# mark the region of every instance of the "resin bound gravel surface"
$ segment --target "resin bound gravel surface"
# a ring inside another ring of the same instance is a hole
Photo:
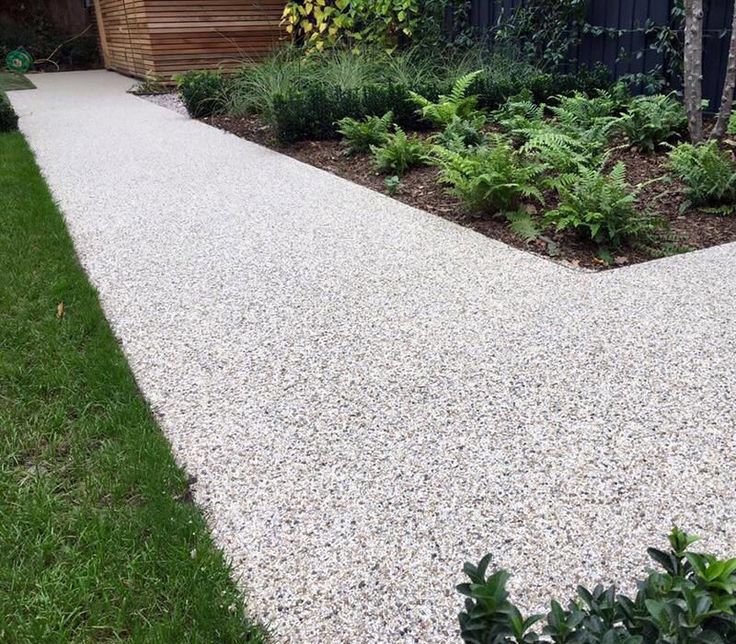
[[[662,544],[673,521],[705,538],[704,548],[732,554],[736,542],[735,389],[736,378],[736,244],[596,274],[575,271],[509,247],[291,159],[125,93],[131,80],[104,71],[38,76],[38,91],[10,93],[26,133],[70,227],[80,257],[180,463],[195,477],[194,498],[205,510],[216,539],[231,559],[251,612],[273,626],[278,642],[449,642],[457,639],[455,621],[461,602],[454,591],[463,561],[494,552],[496,563],[513,571],[512,590],[523,608],[539,608],[551,593],[564,599],[578,584],[631,579],[646,563],[645,546]]]

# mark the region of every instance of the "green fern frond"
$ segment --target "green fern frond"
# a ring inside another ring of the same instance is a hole
[[[538,238],[541,234],[541,230],[537,222],[529,213],[520,210],[515,212],[507,213],[508,227],[514,234],[525,242],[529,242]]]
[[[449,100],[455,103],[460,103],[466,96],[468,90],[476,78],[481,74],[483,70],[477,70],[464,75],[457,79],[453,87],[449,96]]]

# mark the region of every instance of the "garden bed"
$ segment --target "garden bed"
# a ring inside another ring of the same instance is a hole
[[[681,214],[681,208],[686,199],[684,186],[676,179],[651,184],[641,191],[637,204],[639,209],[656,211],[666,224],[662,242],[657,248],[644,245],[620,247],[608,262],[599,257],[599,246],[571,231],[550,233],[528,243],[514,234],[503,219],[470,214],[458,198],[450,195],[438,181],[440,173],[439,168],[428,166],[413,168],[403,177],[394,192],[387,187],[384,175],[374,170],[371,154],[347,154],[344,143],[335,140],[305,141],[284,145],[278,143],[273,128],[259,115],[243,117],[217,115],[203,118],[204,122],[251,141],[270,147],[295,158],[444,218],[515,247],[548,257],[574,267],[601,269],[643,262],[659,257],[736,241],[736,217],[692,208]],[[612,166],[618,160],[625,161],[628,181],[633,185],[667,175],[667,153],[646,154],[620,141],[615,143],[608,165]],[[556,195],[548,190],[545,194],[545,210],[556,207]],[[543,208],[529,204],[533,208]]]

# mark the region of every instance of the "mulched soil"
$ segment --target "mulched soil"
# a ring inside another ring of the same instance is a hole
[[[459,200],[447,194],[438,182],[439,170],[431,167],[415,168],[403,177],[395,193],[391,195],[384,176],[373,169],[371,156],[366,154],[346,155],[344,147],[339,141],[306,141],[282,147],[276,142],[273,130],[258,116],[243,117],[213,116],[202,121],[246,139],[275,149],[300,160],[444,218],[515,247],[549,257],[571,266],[600,270],[611,267],[597,257],[598,247],[572,232],[556,233],[546,231],[544,237],[528,243],[515,236],[508,228],[504,220],[477,216],[467,212]],[[657,212],[669,227],[657,249],[625,247],[616,250],[613,267],[643,262],[670,253],[704,248],[736,240],[736,214],[722,215],[691,210],[681,215],[680,208],[685,200],[684,188],[678,181],[652,183],[640,192],[639,207]],[[614,142],[609,166],[621,159],[626,164],[628,181],[632,186],[666,174],[666,154],[648,155]],[[548,194],[545,208],[552,209],[556,206],[554,194]]]

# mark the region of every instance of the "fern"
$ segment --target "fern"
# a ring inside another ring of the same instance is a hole
[[[736,169],[726,152],[720,150],[717,142],[713,141],[700,145],[682,144],[673,149],[669,156],[669,168],[686,184],[688,202],[685,206],[694,205],[708,205],[729,204],[736,201]]]
[[[512,135],[514,139],[522,143],[529,140],[533,134],[545,126],[544,118],[546,106],[542,104],[535,104],[528,91],[510,99],[493,113],[493,117],[498,125]]]
[[[646,152],[654,152],[659,145],[676,137],[683,131],[687,123],[687,119],[683,106],[673,95],[638,96],[632,101],[628,111],[616,120],[612,126],[626,135],[631,144]]]
[[[626,183],[626,169],[624,163],[618,162],[608,175],[591,168],[580,168],[577,173],[565,175],[560,178],[558,190],[560,201],[557,209],[547,212],[544,219],[547,224],[555,225],[557,231],[572,229],[583,234],[599,245],[618,247],[625,241],[648,235],[661,223],[648,214],[638,215],[636,208],[637,189],[633,189]]]
[[[522,152],[536,156],[538,160],[549,168],[552,172],[547,181],[548,187],[555,187],[557,175],[573,173],[584,167],[598,166],[601,161],[598,146],[594,143],[567,133],[556,128],[553,123],[530,132],[527,143],[521,148]]]
[[[523,199],[532,199],[542,203],[544,198],[537,184],[544,170],[544,166],[526,159],[512,148],[509,142],[496,136],[488,145],[459,152],[438,146],[433,147],[434,161],[441,171],[441,181],[449,186],[449,192],[459,197],[473,211],[490,214],[509,212],[517,209]]]
[[[370,151],[371,145],[382,145],[387,141],[394,114],[390,111],[380,117],[370,116],[361,121],[348,117],[343,118],[337,122],[339,132],[345,139],[348,145],[347,150],[350,154]]]
[[[440,95],[438,101],[434,103],[415,92],[410,92],[411,99],[420,107],[419,112],[424,119],[435,125],[444,127],[451,123],[454,118],[468,119],[477,113],[477,96],[465,96],[473,82],[483,70],[477,70],[460,77],[455,83],[449,95]]]
[[[402,177],[410,168],[426,164],[428,160],[427,153],[427,148],[424,142],[414,135],[410,137],[397,125],[393,134],[389,134],[382,146],[373,145],[369,146],[373,153],[375,166],[381,172],[388,173],[390,172]]]
[[[477,114],[467,119],[462,119],[456,116],[452,120],[445,128],[443,132],[434,137],[434,141],[439,145],[452,150],[460,151],[466,148],[480,145],[484,139],[484,135],[482,129],[485,125],[486,121],[486,117],[482,114]]]
[[[518,212],[507,213],[508,227],[514,234],[525,242],[530,242],[540,237],[541,231],[536,220],[528,213],[520,209]]]

